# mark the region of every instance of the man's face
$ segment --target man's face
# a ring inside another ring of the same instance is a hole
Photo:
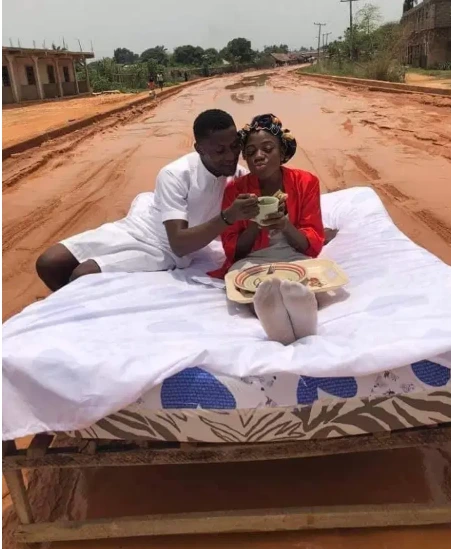
[[[235,126],[229,128],[224,130],[219,130],[211,133],[209,137],[195,144],[195,148],[200,155],[205,166],[210,172],[217,176],[233,176],[236,171],[239,157],[241,150],[241,145],[240,140],[237,134],[237,130]]]

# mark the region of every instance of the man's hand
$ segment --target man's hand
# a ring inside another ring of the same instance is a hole
[[[239,221],[250,220],[258,216],[259,210],[258,199],[256,195],[250,194],[243,194],[238,196],[230,207],[223,212],[228,222],[233,224]]]
[[[278,211],[284,214],[285,216],[287,213],[287,209],[286,202],[287,196],[288,195],[284,194],[279,197],[279,204]]]
[[[287,228],[288,222],[288,218],[281,210],[279,212],[267,215],[263,221],[261,222],[261,226],[270,230],[276,230],[283,231]]]

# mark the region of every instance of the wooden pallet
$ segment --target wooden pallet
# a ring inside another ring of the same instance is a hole
[[[16,532],[16,540],[27,543],[161,535],[277,531],[316,529],[451,524],[451,504],[433,505],[414,504],[337,506],[304,508],[289,508],[169,514],[77,521],[59,521],[35,524],[21,470],[28,468],[70,468],[236,462],[286,459],[418,447],[439,447],[451,441],[451,422],[435,427],[427,427],[396,432],[321,440],[251,444],[191,444],[91,440],[77,440],[76,446],[58,446],[58,437],[46,434],[36,435],[27,450],[18,450],[13,441],[3,443],[3,463],[4,475],[16,511],[21,524]]]

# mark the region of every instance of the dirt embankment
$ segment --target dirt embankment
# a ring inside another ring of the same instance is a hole
[[[78,98],[50,101],[20,105],[12,105],[8,108],[4,108],[2,113],[3,117],[2,126],[3,131],[2,138],[2,147],[4,148],[81,119],[100,114],[119,106],[126,105],[147,94],[117,94],[112,95],[86,96]]]

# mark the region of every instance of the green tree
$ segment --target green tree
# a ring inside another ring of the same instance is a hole
[[[141,56],[141,61],[146,63],[152,60],[161,65],[167,65],[169,61],[169,56],[167,52],[167,48],[162,45],[149,48],[142,52]]]
[[[265,54],[277,53],[288,54],[289,50],[288,45],[284,44],[279,45],[265,46],[263,50]]]
[[[130,50],[126,48],[116,48],[113,55],[115,62],[119,64],[132,64],[138,60],[139,56]]]
[[[175,48],[173,55],[173,61],[178,64],[184,65],[201,66],[203,63],[203,58],[204,52],[203,48],[190,45],[178,46],[180,47]]]
[[[373,4],[367,4],[357,12],[356,17],[356,22],[359,29],[369,35],[375,31],[380,25],[383,19],[380,7]]]
[[[216,65],[221,63],[222,59],[220,53],[214,48],[208,48],[204,50],[203,59],[204,59],[204,63],[210,66]]]
[[[250,41],[244,38],[235,38],[228,43],[226,48],[227,54],[227,58],[231,61],[237,61],[241,63],[249,63],[254,59],[255,53],[252,49]]]

